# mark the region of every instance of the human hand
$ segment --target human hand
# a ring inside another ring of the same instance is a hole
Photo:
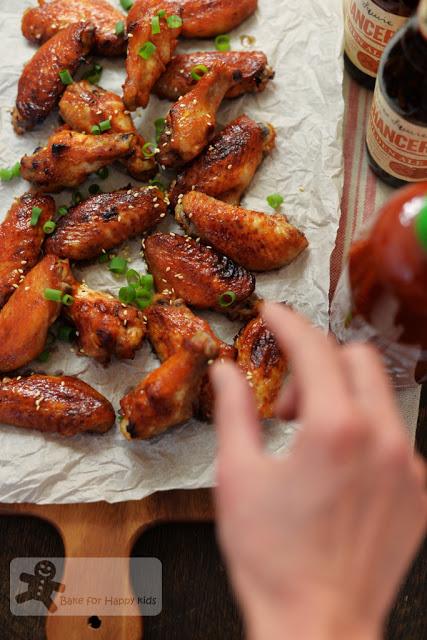
[[[293,377],[278,402],[277,411],[281,418],[298,418],[301,426],[289,455],[272,457],[263,450],[261,430],[249,385],[235,365],[228,362],[212,366],[212,378],[217,398],[215,415],[219,441],[216,497],[219,537],[244,614],[251,640],[273,640],[277,638],[329,640],[377,639],[394,596],[421,539],[427,523],[427,500],[424,465],[413,453],[378,355],[370,346],[351,345],[340,348],[306,321],[281,305],[266,304],[262,315],[290,361]]]

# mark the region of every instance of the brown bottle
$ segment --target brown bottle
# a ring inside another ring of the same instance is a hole
[[[372,170],[384,181],[393,186],[402,186],[409,182],[421,182],[427,180],[427,0],[421,0],[417,15],[410,19],[406,26],[395,36],[386,49],[382,58],[368,125],[367,138],[368,159]]]
[[[360,84],[372,90],[374,88],[380,60],[386,46],[391,39],[413,13],[418,6],[419,0],[345,0],[345,52],[344,57],[347,70]]]

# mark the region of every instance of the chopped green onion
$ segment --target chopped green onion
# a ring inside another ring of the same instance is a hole
[[[191,76],[194,80],[199,81],[203,75],[207,73],[210,70],[203,64],[199,64],[195,66],[194,66],[191,71]]]
[[[60,217],[62,217],[68,214],[68,207],[64,205],[58,208],[57,215]]]
[[[78,191],[74,191],[72,197],[72,204],[75,205],[76,205],[82,202],[83,198],[82,194]]]
[[[61,324],[58,328],[57,335],[58,339],[65,342],[71,342],[76,336],[76,332],[75,328],[69,325]]]
[[[154,289],[154,279],[152,275],[151,274],[147,274],[140,277],[140,285],[143,289],[151,291],[155,290]]]
[[[146,309],[151,304],[153,299],[153,295],[149,292],[145,292],[143,295],[136,298],[136,305],[142,310]]]
[[[159,10],[157,14],[160,18],[164,18],[166,15],[166,11],[164,10]]]
[[[69,85],[73,84],[73,79],[68,69],[59,72],[59,76],[61,80],[61,82],[65,85]]]
[[[128,262],[126,259],[119,257],[114,257],[110,262],[109,266],[109,270],[114,273],[117,274],[124,274],[127,272]]]
[[[146,142],[142,148],[143,153],[146,158],[148,158],[152,157],[156,154],[157,150],[157,148],[155,144],[151,142]]]
[[[61,290],[52,289],[47,287],[44,291],[44,296],[46,300],[57,302],[61,302],[62,301],[63,293]]]
[[[159,118],[155,120],[154,125],[156,133],[156,142],[159,142],[160,138],[164,131],[166,124],[166,120],[163,118]]]
[[[19,162],[9,168],[4,168],[0,169],[0,180],[3,181],[10,181],[15,177],[19,177],[21,173],[21,166]]]
[[[172,15],[172,16],[167,17],[167,23],[169,28],[173,29],[178,28],[182,26],[183,22],[180,16],[176,15]]]
[[[99,135],[101,134],[101,130],[99,125],[93,125],[91,128],[91,133],[94,135]]]
[[[42,362],[46,362],[49,360],[51,353],[50,351],[46,349],[42,353],[41,352],[37,358],[37,361]]]
[[[217,50],[223,52],[230,51],[231,47],[230,42],[230,37],[227,35],[218,35],[215,39],[215,46]]]
[[[111,123],[110,119],[107,119],[99,123],[99,127],[101,131],[102,133],[111,129]]]
[[[107,253],[102,253],[98,258],[98,263],[100,264],[104,264],[108,262],[109,262],[110,259]]]
[[[141,278],[139,273],[135,270],[131,269],[127,271],[126,276],[127,281],[129,285],[134,285],[136,286],[140,284],[140,280]]]
[[[119,291],[119,299],[122,303],[126,304],[130,304],[131,303],[135,300],[136,296],[135,288],[132,286],[125,286],[127,287],[122,287]]]
[[[103,167],[97,171],[97,175],[103,180],[108,178],[109,176],[109,171],[107,167]]]
[[[166,190],[166,186],[158,179],[152,179],[150,180],[149,181],[149,185],[158,187],[162,192],[165,192]]]
[[[32,208],[32,215],[30,221],[30,225],[32,226],[36,226],[42,213],[42,209],[39,207],[36,207],[36,206]]]
[[[49,234],[49,235],[53,233],[56,227],[56,223],[52,220],[48,220],[43,226],[43,230],[45,234]]]
[[[152,35],[155,35],[160,33],[161,31],[160,24],[160,20],[159,16],[154,16],[151,21],[151,29]]]
[[[236,294],[232,291],[227,291],[220,296],[218,301],[220,306],[224,308],[226,308],[230,306],[235,302],[237,298]]]
[[[62,299],[62,303],[67,306],[72,306],[75,300],[74,301],[74,297],[68,294],[65,294]]]
[[[125,30],[125,25],[123,20],[121,20],[117,22],[115,26],[115,32],[117,36],[123,35]]]
[[[88,190],[90,195],[95,195],[99,193],[100,193],[101,190],[99,185],[95,183],[90,185]]]
[[[83,76],[83,78],[87,80],[89,83],[94,84],[98,84],[101,78],[103,70],[103,67],[97,63],[96,63],[89,69],[86,72]]]
[[[267,197],[267,202],[269,206],[276,210],[277,209],[283,204],[284,200],[284,199],[281,195],[276,193],[277,194],[272,194]]]
[[[133,5],[133,0],[120,0],[120,3],[123,9],[127,11],[131,10],[130,9]]]
[[[139,49],[138,55],[144,59],[147,60],[153,55],[157,48],[154,44],[148,41]]]

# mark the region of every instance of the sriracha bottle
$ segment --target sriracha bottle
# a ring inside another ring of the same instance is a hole
[[[373,91],[380,60],[386,46],[396,33],[405,23],[417,7],[419,0],[345,0],[345,62],[347,70],[359,83]]]
[[[382,350],[390,372],[399,386],[408,384],[427,381],[427,182],[408,186],[400,190],[384,206],[367,234],[353,244],[350,250],[348,270],[345,277],[350,298],[342,305],[342,331],[333,326],[335,333],[344,341],[356,338],[371,341]]]

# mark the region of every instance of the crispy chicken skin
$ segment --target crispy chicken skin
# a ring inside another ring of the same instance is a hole
[[[228,0],[179,0],[183,10],[183,16],[184,24],[182,33],[185,38],[209,38],[218,35],[227,33],[234,29],[255,12],[257,5],[257,0],[239,0],[235,2]]]
[[[90,22],[95,28],[95,52],[103,56],[115,56],[124,54],[126,49],[126,34],[117,35],[115,30],[117,22],[122,21],[126,24],[126,17],[106,0],[53,0],[49,2],[38,0],[40,7],[29,8],[24,12],[22,20],[22,32],[25,38],[36,44],[42,44],[54,36],[61,30],[82,21]]]
[[[211,309],[224,313],[235,311],[253,292],[255,287],[255,280],[254,276],[225,256],[219,254],[212,249],[195,241],[190,238],[178,235],[157,233],[148,237],[145,242],[145,255],[150,272],[153,276],[157,290],[176,298],[181,298],[190,305],[202,309]],[[234,293],[235,297],[233,304],[227,307],[220,306],[221,296],[230,291]]]
[[[0,313],[0,372],[12,371],[27,364],[43,351],[49,328],[57,318],[61,309],[61,303],[47,300],[44,294],[46,288],[60,290],[64,292],[70,290],[66,280],[70,273],[68,261],[60,261],[56,256],[45,256],[27,275],[3,308]]]
[[[119,245],[126,240],[135,236],[140,235],[152,228],[165,216],[167,207],[162,192],[154,187],[124,189],[110,193],[98,194],[87,199],[69,210],[68,214],[59,220],[54,234],[47,239],[44,251],[74,260],[86,260],[98,256],[103,250],[107,251]]]
[[[0,245],[1,249],[0,260],[0,308],[4,305],[26,273],[34,267],[40,256],[41,247],[45,237],[43,230],[43,224],[54,216],[56,209],[54,200],[50,197],[27,193],[15,200],[7,214],[5,220],[0,225]],[[42,210],[37,223],[33,226],[30,224],[34,206]]]
[[[121,423],[121,430],[127,439],[148,439],[188,420],[192,417],[197,409],[201,384],[207,369],[208,361],[217,356],[217,348],[214,340],[206,333],[200,332],[191,338],[184,341],[184,347],[178,350],[158,368],[150,373],[139,385],[121,400],[121,408],[123,416]]]
[[[227,91],[241,79],[240,71],[229,70],[225,64],[221,62],[213,66],[210,71],[201,78],[195,87],[173,105],[167,115],[165,129],[159,141],[160,152],[158,158],[161,165],[171,168],[181,166],[198,156],[214,135],[217,111]]]
[[[246,376],[253,390],[260,417],[266,419],[273,417],[274,413],[274,406],[283,383],[283,379],[287,371],[287,360],[281,352],[273,335],[266,326],[262,318],[258,316],[249,322],[238,335],[235,341],[237,352],[237,363],[242,371]]]
[[[256,123],[245,115],[242,115],[217,134],[207,149],[190,165],[182,170],[179,174],[170,194],[171,205],[176,206],[179,196],[195,189],[223,201],[233,204],[239,204],[242,197],[252,180],[265,155],[271,152],[275,145],[276,134],[274,128],[267,124]]]
[[[234,347],[225,343],[217,337],[207,321],[196,315],[186,306],[182,300],[174,300],[159,294],[145,312],[147,317],[147,334],[151,343],[159,358],[162,362],[184,347],[185,340],[194,336],[199,332],[203,332],[207,334],[214,340],[218,350],[218,356],[234,359],[235,351]]]
[[[267,214],[249,210],[222,202],[196,191],[189,191],[176,207],[176,218],[188,233],[198,237],[242,266],[253,271],[266,271],[276,269],[292,262],[309,245],[303,233],[287,222],[286,216],[279,214]]]
[[[131,153],[131,148],[133,141],[133,134],[87,135],[70,130],[67,126],[63,126],[50,137],[46,146],[37,150],[31,155],[25,155],[21,161],[21,176],[33,184],[38,191],[49,192],[57,192],[66,187],[72,188],[81,184],[90,174],[111,163],[115,160],[120,159]]]
[[[15,132],[21,134],[33,128],[47,117],[58,102],[66,86],[61,80],[59,73],[64,70],[68,70],[70,74],[74,74],[81,62],[83,57],[88,54],[93,45],[94,37],[94,28],[90,23],[81,22],[61,31],[42,46],[25,66],[19,81],[16,103],[12,118]]]
[[[181,27],[175,28],[169,28],[166,17],[173,15],[181,16],[181,10],[179,4],[171,0],[136,0],[128,15],[127,26],[129,37],[126,64],[127,77],[123,87],[124,102],[130,111],[134,111],[139,107],[145,108],[148,104],[152,87],[165,70],[177,45],[178,39],[181,32]],[[161,10],[166,11],[166,15],[159,19],[160,27],[160,33],[153,35],[152,30],[152,19],[156,17]],[[140,55],[141,49],[146,43],[150,43],[157,48],[146,59]]]
[[[85,432],[105,433],[114,425],[115,419],[114,409],[108,400],[86,383],[76,378],[65,376],[58,377],[35,374],[29,377],[17,378],[3,378],[0,382],[0,423],[28,429],[33,429],[46,433],[57,433],[63,436],[71,436]]]
[[[145,140],[136,130],[133,121],[126,109],[121,97],[100,87],[91,84],[87,81],[81,81],[68,86],[59,103],[60,114],[64,121],[75,131],[90,134],[93,126],[105,120],[110,119],[112,133],[133,133],[134,137],[131,146],[131,154],[121,161],[126,167],[131,176],[138,180],[145,180],[155,175],[157,169],[154,158],[145,158],[143,151]]]
[[[65,314],[74,324],[77,330],[80,353],[93,358],[102,364],[107,365],[111,360],[112,356],[122,359],[133,359],[137,350],[141,348],[146,332],[145,323],[142,312],[134,307],[124,305],[110,294],[91,290],[84,284],[74,281],[71,288],[71,294],[74,298],[74,304],[65,309]]]
[[[197,316],[180,300],[171,300],[161,295],[156,297],[152,305],[146,310],[148,337],[155,351],[162,362],[184,347],[185,340],[192,337],[201,331],[205,332],[214,340],[218,350],[218,357],[223,358],[234,359],[236,354],[235,348],[219,339],[215,334],[207,321]],[[213,412],[213,403],[214,397],[213,390],[207,372],[202,381],[200,392],[198,414],[201,418],[207,420],[211,419]]]
[[[197,81],[191,74],[192,70],[198,65],[203,65],[209,68],[218,62],[225,62],[228,68],[241,72],[241,80],[225,93],[225,98],[234,98],[247,93],[255,93],[264,91],[269,80],[274,79],[274,72],[268,64],[267,56],[262,52],[254,51],[232,51],[228,52],[209,51],[184,54],[174,56],[168,65],[165,72],[159,79],[152,90],[158,97],[172,101],[175,101],[193,89]]]

